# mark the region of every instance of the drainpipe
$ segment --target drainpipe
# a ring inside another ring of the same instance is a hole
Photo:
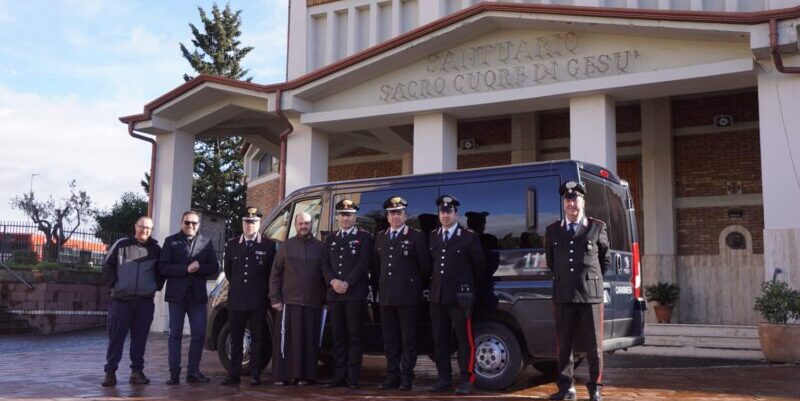
[[[287,143],[288,137],[293,131],[293,127],[288,119],[283,112],[281,108],[282,90],[278,89],[275,96],[276,108],[275,106],[276,113],[285,123],[287,127],[279,134],[280,142],[279,171],[279,202],[285,198],[286,193],[286,171]]]
[[[130,136],[151,143],[151,155],[150,178],[148,197],[148,203],[147,216],[153,218],[154,193],[155,181],[156,164],[157,144],[155,140],[149,137],[135,133],[134,130],[134,122],[128,122],[128,131]]]
[[[770,49],[774,65],[779,72],[787,74],[800,74],[800,67],[785,67],[783,64],[782,56],[778,47],[778,34],[777,19],[772,17],[769,21]]]

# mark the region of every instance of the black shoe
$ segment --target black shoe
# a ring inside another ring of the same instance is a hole
[[[110,387],[115,386],[117,382],[116,378],[115,371],[109,371],[105,372],[105,378],[101,385],[104,387]]]
[[[590,396],[589,400],[592,401],[602,401],[602,398],[601,391],[598,389],[593,392],[590,391]]]
[[[308,386],[315,385],[317,381],[313,380],[298,380],[296,384],[299,386]]]
[[[221,385],[226,386],[232,386],[240,384],[240,378],[228,376],[221,383]]]
[[[331,382],[325,384],[324,388],[330,388],[345,387],[349,384],[343,379],[339,379],[341,380],[335,380]]]
[[[250,385],[256,386],[261,384],[261,381],[260,377],[254,376],[250,378]]]
[[[452,391],[452,383],[448,381],[438,381],[431,387],[430,392],[437,393],[448,392]]]
[[[347,386],[351,389],[356,390],[360,388],[360,387],[358,383],[351,383]]]
[[[136,371],[132,371],[132,372],[129,379],[129,383],[132,384],[143,385],[148,384],[150,383],[150,379],[145,376],[142,370],[137,370]]]
[[[170,373],[170,379],[165,383],[168,385],[178,385],[179,383],[180,373],[180,369],[176,369],[178,370],[171,370]]]
[[[283,386],[287,385],[287,382],[285,381],[275,381],[274,380],[273,385],[278,386]]]
[[[202,374],[202,373],[198,371],[198,372],[190,374],[187,374],[187,375],[186,379],[187,383],[209,383],[210,379]]]
[[[399,388],[400,384],[400,381],[396,379],[390,378],[385,381],[379,386],[379,389],[384,390],[390,390]]]
[[[412,388],[412,384],[413,383],[404,381],[400,384],[399,389],[401,391],[410,391]]]
[[[557,393],[550,395],[549,400],[554,401],[567,400],[571,400],[573,401],[577,399],[576,391],[574,386],[564,389],[559,390]]]
[[[457,388],[455,392],[456,394],[463,395],[471,394],[474,392],[474,388],[472,382],[468,380],[467,380],[463,382],[457,387]]]

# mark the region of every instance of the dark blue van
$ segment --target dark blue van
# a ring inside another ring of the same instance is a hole
[[[498,301],[495,306],[479,308],[476,313],[474,330],[477,385],[485,389],[503,389],[511,385],[527,363],[547,374],[556,370],[555,339],[552,300],[552,275],[546,265],[544,253],[544,236],[546,225],[563,218],[559,190],[560,183],[572,180],[585,182],[587,190],[586,215],[602,220],[608,224],[612,264],[605,276],[604,349],[608,352],[643,344],[645,303],[641,293],[641,267],[633,202],[627,183],[602,167],[578,161],[566,160],[428,174],[367,179],[314,185],[296,191],[286,198],[262,223],[262,233],[279,242],[294,234],[293,215],[307,211],[314,217],[312,231],[320,240],[336,229],[333,208],[340,199],[348,197],[360,204],[356,225],[374,234],[388,226],[382,206],[385,199],[394,195],[403,196],[408,202],[408,225],[427,233],[437,228],[438,221],[434,201],[440,194],[446,193],[457,197],[461,204],[459,215],[460,223],[479,233],[489,266],[495,271],[490,282],[481,283],[485,288],[493,289]],[[227,285],[224,277],[220,277],[211,293],[206,348],[218,351],[222,363],[227,366],[230,344],[226,305]],[[378,304],[371,302],[365,313],[362,346],[367,354],[381,354],[383,345]],[[417,348],[420,354],[434,354],[429,315],[420,316]],[[327,331],[323,338],[323,362],[330,361],[331,338]],[[269,353],[271,349],[268,343],[264,348]],[[245,355],[245,372],[249,362]]]

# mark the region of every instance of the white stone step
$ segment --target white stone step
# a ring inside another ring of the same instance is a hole
[[[686,324],[646,324],[645,329],[645,346],[631,348],[628,352],[632,354],[713,358],[740,359],[763,359],[758,338],[757,326],[690,325]]]

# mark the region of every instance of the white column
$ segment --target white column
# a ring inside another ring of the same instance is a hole
[[[442,0],[419,0],[418,5],[419,14],[418,16],[419,26],[421,26],[436,20],[442,17],[444,13],[446,5],[446,1]]]
[[[570,158],[602,166],[615,174],[617,169],[616,144],[615,102],[605,94],[574,97],[570,99]]]
[[[399,36],[402,30],[402,25],[401,0],[392,0],[391,9],[391,38]]]
[[[307,14],[306,0],[290,0],[289,31],[288,35],[291,41],[290,45],[287,50],[287,80],[291,80],[308,72],[308,55],[312,53],[306,50],[310,47],[318,44],[308,42],[308,22],[309,18]]]
[[[443,113],[427,113],[414,116],[413,147],[413,174],[419,174],[457,170],[457,124],[454,118]]]
[[[761,164],[764,217],[764,248],[765,280],[771,280],[774,268],[781,268],[784,272],[779,278],[789,282],[792,287],[797,288],[800,284],[800,210],[800,161],[800,112],[800,74],[782,74],[776,71],[770,63],[764,62],[764,68],[758,69],[758,91]],[[784,57],[785,65],[800,65],[800,57]]]
[[[156,171],[155,175],[153,215],[154,227],[152,235],[163,245],[164,238],[180,230],[180,219],[183,212],[190,209],[191,201],[192,179],[195,135],[179,131],[165,134],[161,134],[156,137],[157,145]],[[151,331],[158,332],[166,332],[168,328],[168,319],[167,306],[163,299],[165,291],[161,291],[156,294],[156,306]]]
[[[643,252],[642,259],[643,273],[642,271],[643,286],[662,282],[677,283],[676,258],[676,245],[673,174],[673,148],[671,122],[671,111],[669,97],[641,101],[642,176],[643,208],[644,221],[638,224],[644,224]],[[679,321],[680,307],[675,310],[675,322]],[[655,318],[653,311],[647,311],[651,318]]]
[[[286,172],[286,196],[296,190],[309,185],[317,183],[327,182],[328,166],[328,153],[329,145],[328,134],[322,131],[303,124],[294,119],[290,120],[295,130],[288,136],[287,145]]]

